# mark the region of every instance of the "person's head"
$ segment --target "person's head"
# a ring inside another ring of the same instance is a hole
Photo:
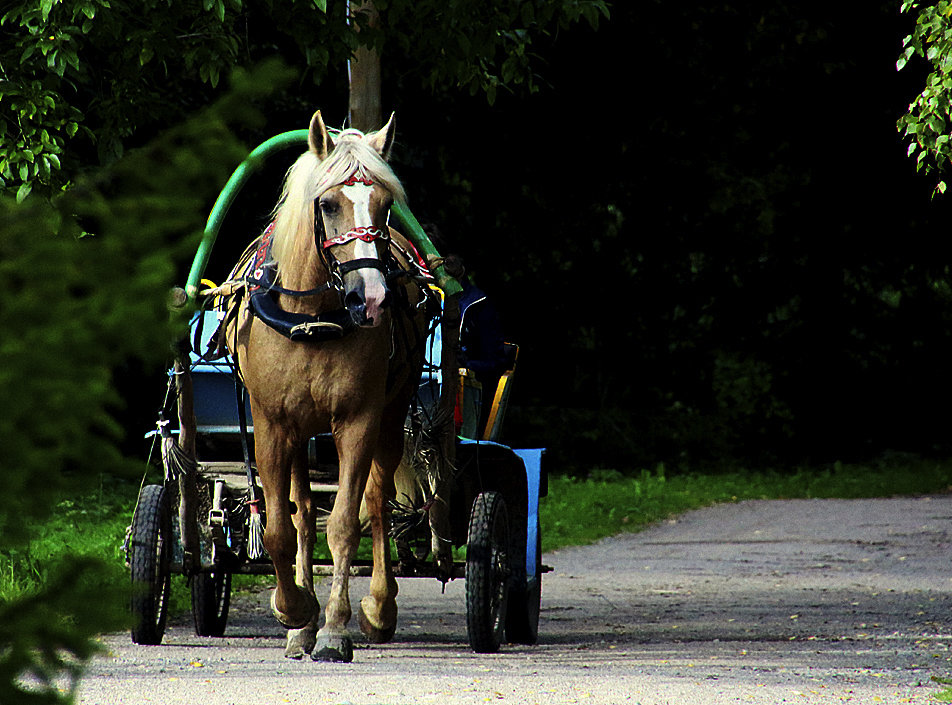
[[[466,271],[463,260],[459,255],[453,254],[449,254],[444,257],[443,264],[445,272],[449,275],[458,280],[464,280]]]

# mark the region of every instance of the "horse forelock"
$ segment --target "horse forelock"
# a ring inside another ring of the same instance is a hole
[[[389,191],[394,200],[401,203],[405,201],[405,193],[402,185],[390,166],[366,141],[363,134],[356,130],[345,130],[338,135],[335,148],[323,162],[311,150],[302,154],[291,167],[286,175],[281,197],[273,213],[273,219],[275,223],[272,254],[279,267],[288,264],[293,249],[292,245],[299,237],[310,243],[314,238],[315,201],[328,190],[343,183],[355,175],[378,184]]]

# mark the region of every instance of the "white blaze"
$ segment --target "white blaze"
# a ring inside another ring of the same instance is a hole
[[[381,271],[371,268],[362,268],[354,271],[363,280],[366,311],[367,317],[378,323],[380,319],[379,313],[386,294],[385,280]],[[358,182],[351,185],[346,185],[340,191],[352,204],[353,208],[354,228],[374,226],[370,211],[370,199],[374,187]],[[377,259],[377,251],[373,243],[355,240],[355,258],[370,258]]]

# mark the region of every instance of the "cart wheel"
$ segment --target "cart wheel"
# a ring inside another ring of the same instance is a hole
[[[196,635],[203,636],[222,637],[225,631],[230,603],[231,582],[232,576],[230,572],[217,571],[209,573],[200,573],[192,577],[192,609]]]
[[[520,585],[513,585],[509,594],[509,607],[506,620],[506,637],[510,643],[531,645],[537,643],[538,637],[538,627],[541,604],[541,585],[542,581],[541,564],[541,544],[540,535],[536,536],[536,556],[538,557],[536,575],[523,580]]]
[[[468,635],[471,647],[476,653],[495,653],[503,640],[506,618],[510,570],[509,561],[509,531],[508,516],[504,500],[498,492],[481,492],[474,501],[468,532],[466,570],[466,598]]]
[[[130,538],[130,562],[132,586],[131,609],[135,622],[131,632],[133,642],[138,644],[153,645],[161,643],[166,624],[171,584],[170,564],[172,533],[172,527],[168,496],[164,487],[160,485],[148,485],[142,489],[132,523]]]

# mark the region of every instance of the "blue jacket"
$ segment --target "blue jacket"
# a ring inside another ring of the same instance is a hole
[[[461,316],[459,365],[474,371],[484,386],[491,381],[494,389],[496,379],[506,368],[507,362],[501,326],[497,312],[483,291],[467,281],[462,281],[463,291],[459,300]]]

